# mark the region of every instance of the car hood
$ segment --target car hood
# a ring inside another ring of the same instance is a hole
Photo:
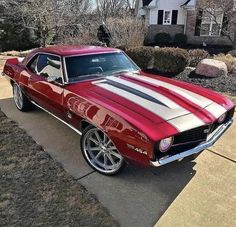
[[[155,125],[168,122],[169,125],[181,132],[192,128],[211,123],[218,118],[229,109],[233,105],[229,100],[218,94],[209,90],[183,82],[177,81],[162,77],[143,73],[139,74],[125,74],[114,76],[109,76],[104,79],[94,81],[89,83],[83,96],[87,96],[87,98],[106,107],[123,117],[136,124],[142,122],[144,125],[147,121],[150,124]],[[76,85],[72,90],[76,91]]]

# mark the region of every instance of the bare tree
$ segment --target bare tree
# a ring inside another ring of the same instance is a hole
[[[138,5],[137,5],[139,2],[139,0],[125,0],[127,1],[127,5],[129,9],[129,10],[133,16],[134,14],[135,16],[135,10]]]
[[[36,0],[38,1],[30,0],[8,0],[6,7],[10,16],[15,15],[13,16],[19,18],[20,22],[22,23],[23,27],[31,29],[38,36],[41,46],[44,46],[52,42],[56,35],[66,29],[70,28],[70,30],[78,30],[78,28],[85,18],[85,15],[91,12],[91,4],[90,0]]]
[[[200,19],[201,23],[199,23],[199,30],[202,34],[211,35],[221,35],[226,37],[233,43],[235,39],[236,17],[235,5],[235,1],[231,0],[199,0],[198,5],[198,19]]]
[[[115,17],[123,17],[130,13],[130,10],[132,6],[129,0],[96,0],[97,8],[97,12],[99,16],[99,17],[102,21],[106,21],[108,19],[106,18]]]

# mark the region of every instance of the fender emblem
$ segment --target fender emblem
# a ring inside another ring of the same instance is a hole
[[[127,144],[127,147],[135,151],[136,152],[140,153],[141,154],[147,155],[147,151],[143,150],[140,148],[138,148],[130,144]]]

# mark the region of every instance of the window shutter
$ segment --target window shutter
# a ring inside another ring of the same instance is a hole
[[[164,10],[158,10],[158,24],[161,25],[163,24],[163,20]]]
[[[226,14],[225,13],[223,17],[222,28],[221,33],[223,36],[225,32],[228,31],[229,20]]]
[[[201,28],[202,19],[203,11],[201,10],[199,10],[197,14],[196,22],[195,29],[195,36],[200,36]]]
[[[178,14],[178,10],[172,10],[172,23],[170,24],[175,25],[177,24]]]

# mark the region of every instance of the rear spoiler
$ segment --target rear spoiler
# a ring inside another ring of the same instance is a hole
[[[5,65],[8,64],[6,65],[10,64],[8,65],[12,64],[10,65],[16,65],[22,62],[24,59],[23,57],[15,57],[17,58],[13,58],[7,59]]]
[[[24,58],[20,57],[14,57],[16,58],[11,58],[6,60],[5,64],[3,69],[2,76],[8,75],[8,76],[12,77],[14,76],[14,72],[13,68],[24,60]]]

